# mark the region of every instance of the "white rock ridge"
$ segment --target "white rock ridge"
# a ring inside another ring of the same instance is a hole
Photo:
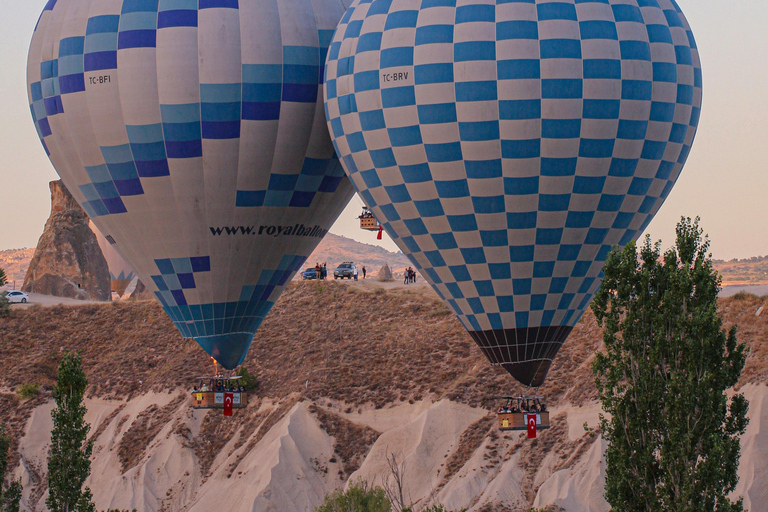
[[[446,465],[457,450],[463,433],[489,412],[446,400],[433,403],[427,401],[345,413],[325,402],[314,405],[349,421],[381,432],[357,471],[343,481],[342,462],[336,452],[336,440],[323,429],[309,402],[298,402],[267,430],[239,428],[218,452],[205,475],[191,442],[201,433],[206,415],[221,411],[194,411],[176,394],[146,394],[125,402],[89,398],[85,401],[95,443],[89,482],[97,509],[117,508],[147,512],[172,511],[209,512],[307,511],[321,504],[325,495],[361,479],[380,485],[390,478],[385,456],[392,453],[405,465],[406,497],[419,508],[431,504],[442,504],[451,510],[501,508],[517,510],[554,505],[570,512],[606,512],[611,509],[604,499],[604,440],[589,440],[582,423],[596,424],[599,407],[561,407],[553,412],[553,419],[562,422],[556,442],[544,432],[536,445],[525,439],[525,433],[496,434],[493,427],[474,451],[468,450],[462,467],[446,479]],[[744,437],[739,472],[740,480],[735,495],[744,497],[745,508],[757,512],[768,508],[768,386],[746,386],[743,391],[750,401],[750,424]],[[23,507],[32,511],[45,511],[47,457],[53,406],[51,402],[34,409],[19,447],[22,462],[14,474],[24,485]],[[164,410],[163,422],[133,466],[122,472],[120,448],[125,435],[140,417],[150,415],[153,407]],[[265,418],[277,406],[264,401],[259,411]]]

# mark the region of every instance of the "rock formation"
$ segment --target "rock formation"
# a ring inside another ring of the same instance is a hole
[[[377,280],[381,282],[389,282],[394,280],[393,276],[388,264],[384,264],[381,268],[378,273]]]
[[[90,299],[107,301],[111,300],[109,269],[94,234],[89,227],[89,219],[60,180],[50,183],[52,206],[50,214],[25,277],[23,291],[84,300]]]

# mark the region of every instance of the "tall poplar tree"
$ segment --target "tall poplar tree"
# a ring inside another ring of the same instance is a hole
[[[740,435],[746,430],[748,402],[740,393],[729,399],[724,392],[735,385],[745,364],[746,348],[737,341],[735,327],[725,332],[718,312],[717,297],[721,281],[712,264],[708,240],[698,226],[699,219],[683,218],[677,226],[676,246],[661,255],[659,242],[652,244],[648,236],[638,253],[634,243],[611,253],[604,267],[605,279],[591,306],[598,322],[604,329],[605,352],[597,355],[593,368],[603,409],[609,416],[602,419],[602,435],[608,441],[605,496],[615,512],[635,511],[672,512],[735,512],[743,509],[741,500],[731,502],[727,496],[736,487],[740,450]]]
[[[87,384],[87,378],[82,368],[80,355],[66,352],[59,366],[57,383],[53,390],[53,397],[57,405],[52,412],[53,426],[48,467],[49,495],[46,504],[50,512],[91,512],[95,510],[90,489],[83,485],[90,472],[90,459],[94,441],[86,439],[90,428],[84,419],[86,411],[83,400]]]
[[[11,438],[7,435],[3,426],[0,426],[0,512],[19,512],[19,505],[22,493],[22,487],[19,481],[13,481],[6,490],[2,489],[8,467],[8,454],[11,444]]]

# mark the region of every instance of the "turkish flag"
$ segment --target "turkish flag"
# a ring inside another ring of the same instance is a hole
[[[224,405],[223,416],[233,416],[233,407],[234,397],[233,393],[224,393]]]
[[[377,239],[380,240],[382,239],[382,236],[383,226],[380,225],[379,230],[377,235]]]
[[[536,439],[537,414],[526,414],[527,428],[528,439]]]

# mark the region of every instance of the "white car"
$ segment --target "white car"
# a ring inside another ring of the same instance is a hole
[[[6,293],[6,297],[10,303],[27,303],[29,298],[28,294],[24,292],[15,290],[11,290]]]

